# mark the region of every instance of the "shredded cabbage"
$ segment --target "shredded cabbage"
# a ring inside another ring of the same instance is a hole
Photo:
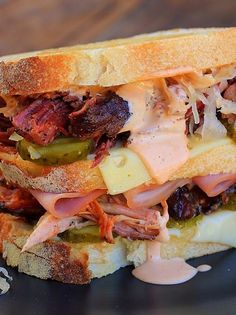
[[[227,135],[227,131],[223,124],[217,119],[216,114],[216,87],[212,87],[212,88],[207,89],[203,92],[209,96],[205,96],[203,93],[199,92],[197,94],[198,96],[204,104],[205,105],[204,112],[204,122],[200,129],[201,130],[197,130],[197,133],[201,135],[203,140],[206,141],[214,139],[217,139],[225,137]]]
[[[200,101],[205,105],[204,110],[204,120],[203,125],[198,128],[194,133],[200,134],[204,141],[208,141],[214,139],[224,138],[227,134],[227,131],[223,124],[217,119],[216,112],[217,108],[222,114],[236,114],[236,102],[225,99],[221,96],[221,92],[225,90],[228,86],[228,80],[234,78],[236,75],[236,69],[235,64],[227,67],[223,67],[219,69],[213,69],[210,74],[205,74],[197,72],[176,77],[176,80],[184,87],[188,97],[187,105],[192,108],[193,117],[189,123],[189,133],[193,134],[194,123],[199,125],[200,119],[197,106],[197,102]]]
[[[193,118],[194,116],[194,122],[195,124],[199,124],[200,120],[200,119],[197,107],[197,96],[195,91],[193,87],[191,85],[188,87],[189,93],[189,104],[192,108]]]
[[[221,113],[226,114],[236,114],[236,102],[234,101],[228,100],[223,98],[221,95],[219,88],[215,87],[214,88],[214,89],[216,97],[216,106],[219,110]]]
[[[236,69],[235,65],[231,65],[226,67],[225,66],[218,69],[213,70],[213,75],[215,80],[215,84],[226,81],[232,79],[236,76]]]
[[[23,140],[24,138],[20,135],[15,132],[9,137],[9,140],[16,141],[17,142]]]

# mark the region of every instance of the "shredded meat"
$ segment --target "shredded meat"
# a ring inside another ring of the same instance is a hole
[[[93,161],[92,167],[94,167],[98,165],[103,159],[105,156],[109,155],[109,151],[117,142],[118,140],[121,144],[122,142],[122,146],[125,147],[127,143],[127,141],[130,135],[130,132],[122,132],[117,135],[116,138],[107,138],[106,136],[102,136],[102,137],[98,142],[96,146],[95,152],[95,157]]]
[[[145,227],[134,226],[130,226],[127,221],[122,221],[120,222],[116,222],[114,225],[113,231],[117,234],[123,237],[125,237],[134,240],[154,240],[159,234],[159,230],[155,229],[145,229]]]
[[[14,214],[18,214],[31,218],[37,218],[41,216],[45,211],[44,210],[34,197],[28,192],[22,189],[9,186],[5,184],[4,180],[1,180],[0,189],[0,210],[5,212],[9,212]]]
[[[112,243],[114,242],[113,238],[112,231],[114,224],[115,216],[109,216],[105,213],[103,209],[97,201],[93,201],[88,205],[86,209],[92,217],[95,222],[100,226],[100,232],[101,238],[106,240],[107,242]]]
[[[71,107],[60,99],[53,99],[39,98],[32,103],[27,107],[20,113],[13,118],[13,124],[19,134],[29,141],[42,145],[46,145],[53,141],[60,132],[66,135],[68,134],[66,129],[68,122],[67,116],[71,111]]]
[[[168,198],[167,203],[168,203],[169,215],[173,218],[182,220],[189,219],[198,215],[202,213],[204,214],[208,214],[212,212],[217,210],[221,206],[227,203],[231,194],[236,192],[236,185],[232,186],[224,192],[214,197],[208,197],[199,187],[195,186],[193,188],[189,188],[186,184],[186,186],[180,187]]]
[[[193,130],[191,131],[195,132],[199,127],[203,125],[204,121],[204,109],[205,105],[200,101],[198,101],[196,105],[197,105],[197,109],[199,114],[199,120],[200,118],[199,124],[194,124],[193,126]],[[187,111],[185,115],[186,124],[186,128],[185,133],[186,135],[190,134],[190,123],[192,120],[193,118],[193,114],[191,106]]]
[[[124,125],[126,121],[130,116],[128,102],[123,100],[123,99],[114,93],[109,92],[106,96],[99,96],[93,97],[87,100],[84,105],[80,110],[73,112],[69,115],[70,121],[70,131],[73,136],[78,138],[82,140],[89,139],[100,139],[102,135],[106,135],[108,138],[112,138],[116,136],[116,135]]]
[[[120,199],[117,204],[114,199],[109,202],[109,198],[101,196],[98,201],[91,202],[84,211],[80,212],[78,215],[84,218],[94,222],[100,226],[100,232],[101,238],[111,243],[113,242],[113,232],[120,236],[135,240],[135,239],[144,240],[151,240],[156,238],[159,234],[163,224],[163,219],[161,213],[161,207],[158,207],[150,209],[129,209]]]
[[[5,145],[10,146],[15,146],[15,142],[10,140],[9,139],[9,138],[12,134],[14,132],[14,128],[9,128],[5,131],[0,131],[0,142]]]
[[[228,81],[229,86],[226,89],[223,93],[222,96],[226,99],[236,102],[236,77]],[[229,127],[226,123],[226,128],[229,129],[234,128],[231,130],[234,130],[236,126],[236,114],[232,113],[228,114],[223,114],[221,113],[219,117],[223,119],[223,123],[224,123],[224,119],[229,125]],[[228,129],[228,134],[230,137],[231,131],[230,133]],[[231,125],[231,128],[228,128],[230,127]],[[233,133],[234,135],[234,132]]]
[[[50,143],[60,134],[76,137],[81,140],[93,139],[96,143],[104,136],[111,139],[115,137],[130,116],[128,103],[114,93],[110,92],[103,96],[90,97],[88,93],[83,99],[66,93],[55,93],[44,94],[35,99],[32,95],[27,99],[23,99],[24,109],[18,114],[14,116],[12,121],[16,131],[26,139],[40,145],[46,145]]]
[[[222,118],[227,120],[227,122],[231,125],[235,124],[236,120],[236,114],[221,114],[221,116]]]
[[[236,101],[236,82],[230,85],[229,86],[225,91],[223,95],[225,99],[227,99],[232,101]]]
[[[9,118],[3,116],[5,115],[1,114],[0,115],[0,142],[6,145],[14,146],[16,142],[9,140],[9,138],[14,131],[14,127],[12,125],[11,120],[10,122]]]
[[[115,143],[115,139],[106,139],[106,141],[102,142],[96,147],[95,154],[95,159],[93,161],[92,167],[96,167],[103,159],[105,156],[109,155],[109,150]]]
[[[1,131],[5,131],[13,126],[12,125],[12,124],[10,120],[1,113],[0,116],[0,129]]]
[[[0,152],[4,152],[9,154],[13,154],[17,153],[16,147],[14,146],[7,145],[0,143]]]

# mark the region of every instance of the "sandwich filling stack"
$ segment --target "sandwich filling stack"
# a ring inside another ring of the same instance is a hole
[[[129,264],[137,266],[135,276],[144,279],[142,266],[152,268],[147,263],[156,248],[159,262],[178,267],[182,260],[236,247],[236,28],[221,29],[202,29],[176,30],[137,36],[132,38],[2,57],[0,61],[0,155],[1,183],[0,248],[8,264],[17,267],[20,271],[45,279],[49,278],[72,283],[86,283],[95,277],[101,277]],[[169,280],[157,280],[158,283],[175,283],[174,276]],[[152,275],[161,271],[151,270]]]

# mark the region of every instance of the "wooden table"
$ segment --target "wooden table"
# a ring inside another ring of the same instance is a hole
[[[39,0],[35,1],[31,0],[0,0],[0,55],[40,49],[108,39],[128,36],[135,34],[163,29],[182,27],[231,26],[235,25],[236,0]]]

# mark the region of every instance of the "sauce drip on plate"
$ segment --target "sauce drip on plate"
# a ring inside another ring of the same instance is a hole
[[[192,266],[185,262],[185,260],[181,258],[163,259],[160,256],[160,242],[156,241],[149,241],[148,246],[147,260],[143,264],[135,268],[132,273],[135,277],[142,281],[149,283],[156,284],[164,284],[168,285],[173,284],[179,284],[187,281],[194,277],[198,272],[203,272],[207,271],[211,269],[211,267],[207,265],[202,265],[196,268]]]

